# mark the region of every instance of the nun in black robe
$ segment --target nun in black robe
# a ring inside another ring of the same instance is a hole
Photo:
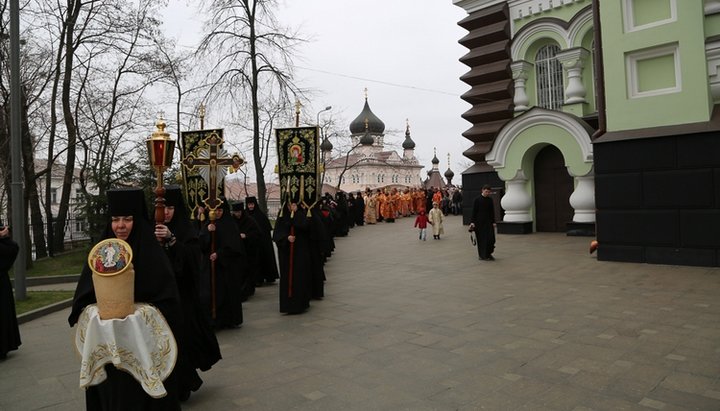
[[[200,287],[200,267],[201,253],[198,232],[190,221],[188,211],[184,204],[181,188],[175,185],[166,187],[165,201],[166,209],[166,224],[156,226],[156,237],[159,233],[166,253],[172,265],[178,288],[185,327],[186,356],[192,369],[208,370],[222,358],[215,334],[210,324],[210,316],[201,303],[199,291]],[[200,387],[191,382],[185,386],[193,391]],[[171,216],[168,211],[168,207],[175,208]]]
[[[311,296],[311,266],[310,255],[311,251],[309,233],[312,224],[306,215],[306,210],[297,206],[297,203],[291,203],[287,202],[281,210],[276,222],[273,239],[277,243],[280,269],[280,279],[279,302],[281,313],[296,314],[302,313],[308,309]]]
[[[365,225],[364,224],[365,206],[365,202],[361,192],[358,192],[355,199],[355,215],[356,225],[361,226]]]
[[[335,222],[335,231],[334,235],[337,237],[342,237],[347,236],[349,231],[348,218],[348,203],[347,198],[343,192],[336,193]]]
[[[222,205],[216,210],[217,214],[214,224],[215,238],[215,253],[211,251],[212,238],[210,220],[201,228],[200,237],[203,254],[202,270],[203,276],[203,298],[205,306],[210,308],[212,314],[212,265],[213,253],[215,257],[215,317],[213,321],[214,328],[237,328],[243,323],[242,301],[241,300],[244,277],[247,272],[246,265],[246,254],[239,233],[231,215],[227,200],[223,200]]]
[[[247,215],[255,221],[260,229],[259,257],[258,258],[260,275],[266,283],[274,283],[279,277],[276,256],[272,236],[272,226],[267,216],[260,209],[256,198],[251,196],[246,198],[245,207]]]
[[[8,272],[14,263],[19,251],[19,247],[17,243],[12,240],[9,235],[9,227],[4,227],[0,232],[0,359],[5,359],[9,351],[16,350],[21,345],[21,341],[16,314],[14,297],[11,283],[9,277]]]
[[[181,355],[182,316],[174,273],[163,249],[155,238],[153,225],[147,220],[148,214],[142,189],[121,189],[107,191],[109,216],[133,216],[132,228],[126,241],[133,249],[134,285],[135,302],[152,304],[162,313],[178,342],[178,359]],[[178,375],[182,371],[178,363],[163,384],[168,394],[164,397],[156,399],[149,396],[129,373],[117,369],[111,364],[107,364],[104,369],[108,376],[105,381],[86,390],[86,410],[179,410]],[[92,280],[92,271],[86,263],[82,271],[74,296],[72,309],[68,319],[70,326],[74,326],[84,308],[97,302]],[[100,238],[116,238],[110,222]]]
[[[260,228],[254,219],[251,218],[244,209],[244,202],[237,202],[232,205],[232,214],[240,236],[240,240],[246,250],[248,275],[245,276],[245,281],[243,287],[244,298],[246,299],[250,296],[254,295],[256,285],[260,286],[265,282],[260,269],[259,262],[261,247],[261,235]]]
[[[320,208],[320,218],[325,228],[326,234],[327,234],[325,248],[325,255],[326,259],[331,257],[332,253],[335,249],[334,236],[334,230],[333,211],[331,206],[327,203],[324,200]]]
[[[324,265],[326,260],[327,244],[327,235],[325,227],[321,217],[321,210],[319,205],[312,208],[307,217],[310,221],[311,226],[309,231],[310,247],[311,277],[311,299],[321,300],[324,296],[324,283],[326,279],[324,269]]]

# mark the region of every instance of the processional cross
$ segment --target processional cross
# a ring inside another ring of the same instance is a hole
[[[222,205],[222,201],[218,197],[218,173],[223,171],[224,167],[232,164],[237,159],[241,164],[245,161],[237,154],[231,157],[221,157],[221,154],[226,154],[220,148],[224,141],[217,132],[213,132],[201,142],[201,146],[207,146],[207,157],[196,157],[194,153],[190,153],[183,159],[182,164],[186,167],[188,171],[192,171],[196,167],[207,168],[207,173],[201,173],[208,184],[208,197],[202,200],[209,209],[209,219],[211,224],[213,224],[216,216],[216,209]],[[216,319],[216,306],[215,261],[211,261],[211,276],[212,318]],[[215,231],[211,232],[211,254],[215,252]]]
[[[219,170],[223,170],[224,166],[232,165],[234,160],[239,159],[241,164],[244,162],[237,154],[231,157],[220,157],[225,152],[221,152],[220,147],[224,141],[217,132],[212,132],[209,136],[205,138],[204,142],[207,147],[207,157],[196,157],[194,153],[189,154],[183,159],[182,164],[186,167],[188,171],[192,171],[196,167],[207,167],[207,176],[205,179],[208,185],[208,197],[203,200],[210,211],[210,221],[214,220],[215,214],[215,210],[223,203],[218,197],[218,178]]]

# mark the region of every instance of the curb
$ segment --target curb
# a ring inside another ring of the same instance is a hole
[[[44,307],[43,307],[24,313],[18,316],[17,317],[18,324],[23,324],[36,319],[44,316],[64,309],[71,306],[74,299],[70,298]]]
[[[80,274],[76,274],[74,275],[61,275],[55,276],[33,277],[28,277],[25,279],[26,287],[45,285],[59,284],[64,283],[77,283],[80,277]],[[13,289],[15,285],[14,279],[10,279]]]

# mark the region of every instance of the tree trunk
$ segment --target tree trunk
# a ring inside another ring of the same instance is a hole
[[[70,100],[72,73],[73,75],[74,45],[73,38],[75,25],[77,20],[80,8],[82,4],[80,0],[67,0],[67,30],[65,34],[65,44],[66,48],[64,73],[62,91],[62,105],[65,124],[67,132],[67,159],[65,167],[62,188],[62,193],[59,206],[57,220],[54,233],[55,250],[64,251],[64,241],[65,227],[67,220],[75,166],[77,135],[77,130]]]
[[[262,159],[260,149],[260,114],[258,92],[258,68],[256,44],[256,33],[255,26],[256,22],[255,17],[256,5],[253,1],[252,7],[247,5],[248,19],[248,23],[250,34],[250,56],[252,71],[250,84],[253,122],[253,160],[256,174],[257,192],[257,198],[260,209],[267,214],[267,196]]]
[[[0,169],[2,170],[3,182],[3,189],[5,192],[5,198],[7,198],[7,210],[1,210],[6,212],[7,221],[2,221],[3,225],[9,225],[10,223],[12,205],[10,193],[11,189],[10,158],[10,136],[8,124],[9,112],[9,107],[3,103],[0,107]]]
[[[33,150],[34,144],[29,128],[27,97],[24,89],[21,98],[22,119],[21,130],[21,137],[22,141],[21,145],[25,186],[25,202],[30,206],[30,219],[32,227],[32,237],[28,225],[26,231],[26,239],[32,239],[31,245],[34,244],[36,258],[47,257],[42,214],[38,193]],[[32,252],[26,253],[28,268],[32,266]]]

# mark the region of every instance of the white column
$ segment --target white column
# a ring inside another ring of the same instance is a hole
[[[514,112],[528,111],[529,99],[526,93],[526,83],[529,73],[532,69],[533,65],[529,62],[520,60],[512,63],[511,67],[514,83],[515,92],[514,95]]]
[[[591,169],[589,173],[583,176],[574,176],[575,182],[575,189],[570,197],[569,201],[574,210],[573,222],[586,223],[595,223],[595,212],[594,181],[594,173]]]
[[[518,170],[517,174],[513,179],[506,181],[506,192],[501,201],[501,206],[505,211],[504,222],[532,222],[531,211],[532,199],[527,189],[528,181],[522,170]]]
[[[589,54],[587,50],[583,48],[572,48],[561,52],[556,55],[558,59],[567,73],[568,83],[565,93],[565,104],[586,103],[586,90],[582,80],[582,71],[584,67],[584,63]]]

